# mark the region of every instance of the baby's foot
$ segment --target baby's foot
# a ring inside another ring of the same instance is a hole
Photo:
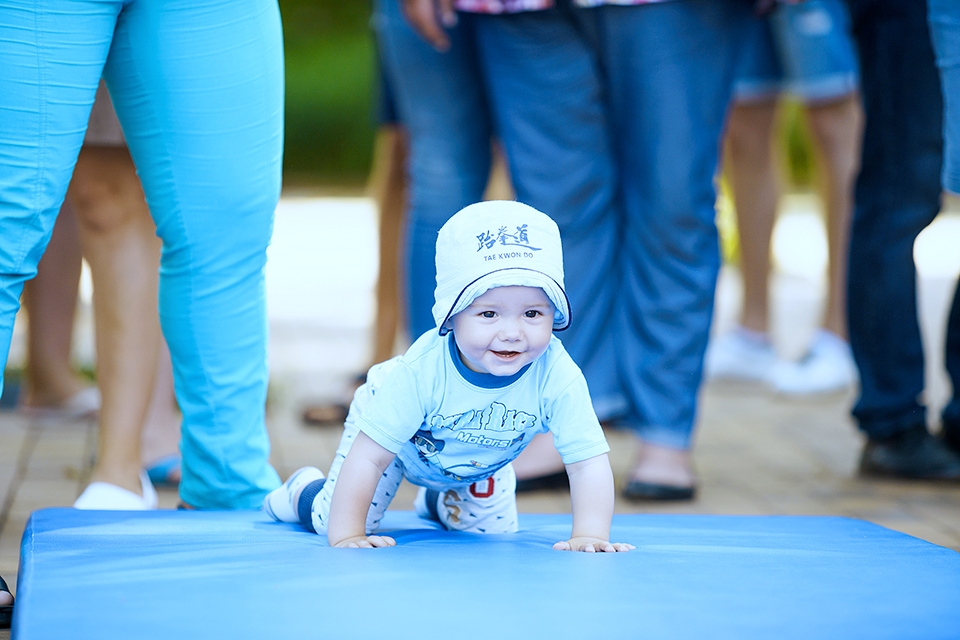
[[[297,502],[302,489],[312,481],[325,479],[324,474],[318,469],[314,467],[304,467],[294,472],[283,485],[268,494],[263,503],[263,510],[274,519],[278,521],[296,523],[300,521],[297,506]]]

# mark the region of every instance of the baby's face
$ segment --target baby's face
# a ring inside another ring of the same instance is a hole
[[[464,364],[473,371],[501,376],[510,376],[542,355],[548,347],[551,338],[554,319],[554,306],[543,290],[535,287],[510,286],[491,289],[475,299],[471,305],[453,317],[453,334]]]

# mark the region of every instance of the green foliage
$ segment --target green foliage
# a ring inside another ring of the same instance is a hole
[[[362,34],[367,32],[369,20],[372,9],[370,2],[333,0],[279,0],[286,41],[313,40],[320,35],[329,35]]]
[[[301,0],[281,0],[280,6],[284,22],[286,69],[286,86],[284,182],[286,186],[363,184],[369,171],[375,127],[371,108],[375,75],[375,52],[369,28],[369,4],[360,2],[324,2]]]
[[[809,132],[807,128],[802,105],[796,101],[784,100],[780,106],[780,144],[784,154],[784,176],[787,189],[804,189],[813,187],[815,175],[815,161]]]

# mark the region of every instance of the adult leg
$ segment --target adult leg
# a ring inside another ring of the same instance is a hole
[[[0,156],[3,168],[0,183],[0,365],[6,362],[14,320],[24,282],[36,275],[36,267],[47,244],[66,191],[81,144],[120,3],[103,2],[91,3],[43,0],[7,2],[0,6],[0,56],[4,61],[4,69],[0,76]]]
[[[280,480],[268,463],[269,445],[264,420],[267,383],[266,324],[263,270],[279,191],[282,141],[283,74],[279,12],[274,0],[230,3],[184,1],[158,3],[135,1],[124,6],[104,73],[163,246],[159,290],[161,324],[172,356],[176,394],[183,414],[182,434],[183,474],[179,492],[184,503],[201,508],[256,508]]]
[[[564,2],[559,9],[522,14],[495,16],[462,16],[475,30],[480,61],[497,133],[501,140],[517,199],[544,211],[557,222],[564,242],[565,282],[574,320],[561,336],[564,344],[587,378],[595,408],[601,419],[610,419],[623,410],[615,367],[611,367],[615,352],[608,325],[617,289],[616,262],[619,217],[614,201],[616,177],[595,56],[588,45],[592,26],[589,12],[573,9]],[[514,463],[520,491],[566,486],[566,471],[548,433],[538,436]]]
[[[382,362],[393,356],[404,308],[401,292],[401,253],[407,194],[407,181],[406,172],[408,152],[408,143],[405,130],[396,124],[381,126],[377,137],[371,188],[379,209],[379,255],[380,263],[376,288],[376,313],[372,364]]]
[[[612,364],[616,351],[610,323],[619,281],[615,264],[620,243],[619,212],[615,199],[617,176],[599,72],[591,43],[592,12],[575,9],[562,2],[557,9],[508,15],[473,15],[460,17],[475,28],[479,56],[496,129],[503,145],[517,199],[547,213],[558,223],[563,241],[566,290],[574,316],[570,328],[560,334],[566,348],[584,372],[597,413],[603,420],[615,417],[624,409],[617,374]]]
[[[704,361],[704,377],[753,381],[765,381],[777,358],[768,334],[768,295],[770,268],[770,243],[780,191],[778,173],[771,144],[779,94],[782,88],[783,70],[773,40],[768,16],[754,16],[749,20],[735,75],[734,100],[726,130],[724,171],[731,189],[738,225],[741,282],[743,287],[742,303],[739,322],[731,331],[716,336],[709,342]]]
[[[787,88],[805,102],[807,118],[819,161],[819,189],[827,217],[829,253],[829,286],[823,328],[837,336],[847,339],[845,304],[847,249],[853,202],[853,184],[858,170],[862,132],[862,113],[858,91],[858,66],[851,31],[849,12],[840,0],[812,0],[801,4],[780,6],[771,16],[772,30],[788,76]]]
[[[704,358],[704,377],[709,378],[754,381],[765,381],[778,359],[769,337],[769,303],[770,245],[779,195],[779,179],[771,146],[772,133],[777,109],[777,101],[775,93],[736,102],[731,110],[725,137],[725,172],[731,188],[736,214],[739,240],[740,272],[743,291],[739,323],[729,332],[715,336],[710,342]]]
[[[643,442],[628,487],[628,496],[658,498],[690,498],[693,493],[693,475],[689,456],[704,354],[711,320],[719,257],[714,205],[718,150],[730,96],[738,50],[748,15],[746,4],[706,0],[693,0],[628,7],[606,6],[596,9],[601,23],[601,48],[611,102],[612,123],[623,180],[622,192],[626,215],[622,268],[624,280],[618,313],[618,363],[632,409],[628,423]],[[713,62],[707,70],[701,63],[707,57]]]
[[[818,154],[820,190],[827,220],[829,259],[827,302],[822,325],[824,329],[842,338],[847,339],[846,302],[847,257],[850,227],[853,208],[853,185],[859,168],[860,142],[862,135],[862,115],[859,93],[854,93],[832,102],[811,104],[807,108],[807,117]]]
[[[943,409],[942,418],[943,434],[946,440],[955,451],[960,452],[960,282],[958,282],[947,324],[946,352],[945,359],[946,368],[952,383],[953,393],[951,399]]]
[[[848,272],[848,314],[851,345],[860,374],[861,394],[852,412],[868,439],[861,462],[861,473],[880,473],[903,477],[960,477],[960,458],[946,449],[926,431],[926,409],[917,401],[924,387],[923,349],[917,317],[916,280],[913,247],[916,236],[938,214],[942,157],[942,100],[926,23],[925,3],[901,3],[891,0],[858,0],[850,2],[853,30],[859,51],[865,123],[860,175],[857,180]]]
[[[34,410],[41,414],[46,410],[67,416],[85,416],[94,414],[97,408],[96,391],[78,377],[71,366],[72,338],[82,260],[77,222],[73,209],[65,202],[57,219],[48,248],[37,269],[37,276],[24,285],[23,301],[28,317],[27,365],[25,374],[26,384],[19,403],[29,411]]]
[[[392,84],[381,63],[377,64],[377,80],[375,105],[378,127],[374,143],[372,163],[366,189],[374,201],[378,211],[379,262],[375,294],[376,300],[373,333],[373,355],[368,365],[385,361],[394,355],[398,334],[406,323],[401,320],[406,311],[401,289],[407,284],[403,280],[401,262],[407,202],[407,171],[408,143],[406,133],[399,121]],[[349,399],[365,379],[365,373],[355,375],[343,401],[308,406],[302,413],[303,422],[310,425],[342,427],[349,409]]]
[[[779,361],[768,374],[769,383],[778,392],[796,395],[831,392],[849,389],[856,381],[856,371],[847,337],[846,303],[846,282],[850,224],[852,213],[853,183],[859,163],[861,128],[859,94],[853,93],[834,101],[820,101],[807,106],[806,112],[817,156],[818,189],[826,220],[828,247],[828,269],[826,301],[820,329],[816,330],[804,354],[798,361]]]
[[[79,218],[84,252],[90,265],[94,289],[98,383],[103,400],[100,416],[99,451],[91,480],[108,483],[139,494],[141,489],[141,432],[154,383],[160,344],[160,330],[157,312],[157,272],[159,264],[160,244],[131,158],[125,147],[85,145],[81,151],[67,198],[75,207]]]
[[[776,97],[767,100],[736,103],[731,110],[726,133],[726,168],[733,194],[739,238],[741,276],[743,283],[743,305],[739,322],[742,327],[759,334],[766,334],[769,328],[768,307],[768,290],[770,267],[770,241],[773,229],[779,191],[778,184],[779,180],[772,154],[771,139],[777,104]]]
[[[850,221],[852,214],[853,183],[859,163],[861,128],[859,95],[855,92],[835,100],[823,100],[807,105],[806,112],[817,155],[818,190],[825,214],[829,255],[826,300],[821,326],[814,334],[803,356],[795,361],[780,360],[768,373],[768,382],[778,392],[795,395],[832,392],[850,388],[856,382],[856,372],[847,338],[846,303],[846,282]]]
[[[960,204],[960,146],[960,6],[947,0],[929,0],[929,21],[933,45],[936,52],[944,96],[944,116],[945,158],[942,182],[948,199]],[[953,386],[953,397],[943,410],[942,418],[945,435],[955,450],[960,451],[960,282],[954,296],[953,305],[948,319],[945,364]]]
[[[452,46],[444,53],[439,53],[416,34],[402,16],[399,0],[380,0],[376,3],[374,21],[384,71],[393,89],[400,122],[407,132],[409,144],[409,200],[406,239],[406,269],[408,326],[413,339],[436,326],[432,311],[435,283],[435,246],[437,232],[446,220],[464,206],[481,200],[490,174],[491,131],[469,29],[463,22],[448,31]]]
[[[928,16],[932,42],[935,50],[943,88],[944,110],[945,159],[942,180],[944,189],[956,195],[960,195],[960,6],[949,0],[928,0],[929,9]]]

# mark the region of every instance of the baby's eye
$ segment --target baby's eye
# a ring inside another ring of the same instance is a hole
[[[492,311],[487,310],[480,313],[481,316],[485,318],[494,318],[496,314]]]
[[[532,309],[525,311],[525,317],[530,318],[534,318],[543,315],[539,310]]]

